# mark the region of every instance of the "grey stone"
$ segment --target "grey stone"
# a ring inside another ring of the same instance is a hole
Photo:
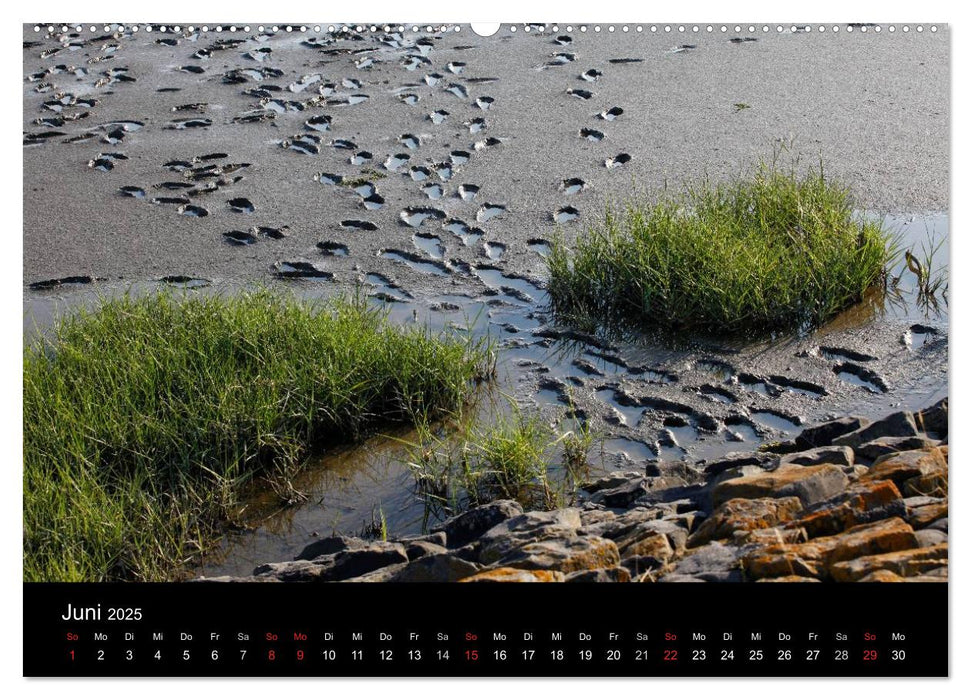
[[[372,542],[364,549],[345,550],[334,555],[333,565],[322,575],[325,580],[338,581],[359,576],[395,564],[408,562],[408,558],[402,545],[398,543],[388,542]]]
[[[643,476],[636,479],[632,479],[612,488],[599,490],[594,493],[590,500],[595,503],[599,503],[611,508],[626,508],[650,491],[648,479]]]
[[[588,483],[582,485],[582,489],[591,494],[604,490],[614,489],[627,483],[633,480],[637,480],[644,477],[644,473],[633,471],[614,471],[592,482]]]
[[[779,457],[770,453],[754,451],[747,452],[730,452],[718,459],[707,463],[704,467],[704,472],[710,476],[716,476],[728,470],[751,466],[768,469],[775,467],[779,461]]]
[[[948,534],[937,529],[926,528],[928,529],[918,530],[914,533],[921,548],[928,547],[948,541]]]
[[[832,443],[856,448],[863,444],[881,437],[905,437],[918,435],[918,430],[912,413],[908,411],[901,411],[889,415],[882,419],[863,427],[835,438]]]
[[[565,577],[565,582],[586,583],[619,583],[630,582],[631,578],[629,571],[625,568],[621,567],[613,567],[574,572]]]
[[[384,567],[368,573],[342,580],[340,583],[384,583],[392,580],[397,573],[407,565],[404,563],[399,563]]]
[[[930,529],[936,529],[946,533],[948,532],[948,518],[944,517],[934,521],[927,527]]]
[[[485,563],[520,569],[560,571],[566,573],[576,571],[619,566],[620,558],[617,546],[612,540],[594,536],[570,536],[530,542],[507,552],[498,560],[488,561],[483,557]]]
[[[508,519],[492,528],[479,539],[478,561],[484,564],[491,564],[505,558],[509,553],[519,549],[528,544],[548,539],[573,537],[581,526],[579,511],[573,507],[549,512],[533,511]]]
[[[518,502],[511,500],[500,500],[474,508],[450,519],[434,530],[444,532],[446,536],[447,546],[451,549],[463,546],[479,537],[500,523],[523,513],[523,508]]]
[[[687,556],[678,561],[672,573],[683,575],[689,575],[704,579],[706,575],[716,572],[725,572],[739,568],[739,548],[725,545],[716,542],[712,542],[702,547],[688,551]]]
[[[406,565],[390,579],[394,582],[454,582],[478,572],[482,567],[448,553],[439,553],[418,559]]]
[[[842,436],[864,428],[870,424],[870,420],[860,417],[844,417],[805,429],[795,439],[796,445],[803,449],[808,449],[835,444],[835,439]]]
[[[908,436],[906,437],[881,437],[863,444],[856,448],[856,453],[860,459],[872,462],[883,456],[899,452],[941,445],[940,441],[921,436]]]
[[[948,439],[948,398],[944,398],[932,406],[918,412],[915,416],[916,421],[921,430],[933,437],[943,440]]]
[[[320,539],[306,546],[294,559],[297,560],[312,560],[324,555],[335,554],[342,551],[353,549],[360,549],[366,547],[368,543],[364,540],[360,538],[337,535]]]
[[[332,561],[324,561],[317,563],[302,560],[298,561],[262,564],[253,570],[253,576],[287,582],[305,582],[319,580],[332,565]]]
[[[707,583],[704,579],[693,576],[681,574],[669,573],[661,577],[658,581],[664,583]]]
[[[783,456],[780,460],[780,464],[814,465],[827,463],[842,466],[852,466],[854,462],[854,452],[852,448],[844,446],[825,446]]]
[[[409,561],[413,562],[423,557],[448,552],[447,548],[439,544],[423,541],[411,541],[413,542],[402,543],[405,547],[405,551]]]

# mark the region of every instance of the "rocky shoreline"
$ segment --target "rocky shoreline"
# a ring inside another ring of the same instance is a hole
[[[759,451],[731,453],[716,461],[698,463],[651,461],[640,471],[613,472],[586,485],[578,506],[546,512],[526,512],[514,501],[497,501],[456,516],[426,535],[381,542],[337,535],[311,542],[292,561],[262,564],[248,577],[203,578],[199,581],[434,582],[730,582],[757,581],[841,582],[948,581],[948,407],[947,398],[919,412],[899,411],[874,422],[858,417],[842,418],[803,430],[794,440],[763,446]]]

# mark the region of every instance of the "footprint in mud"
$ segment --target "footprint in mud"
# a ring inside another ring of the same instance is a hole
[[[419,228],[428,219],[442,220],[446,218],[445,212],[438,209],[427,207],[406,207],[399,215],[401,221],[408,226],[414,228]]]
[[[854,350],[845,348],[826,346],[820,346],[818,349],[818,354],[822,355],[825,359],[833,361],[868,362],[877,360],[879,358]]]
[[[579,130],[579,135],[580,137],[592,142],[600,142],[605,138],[605,134],[598,130],[585,127]]]
[[[445,276],[449,274],[449,269],[445,263],[435,260],[430,260],[411,252],[394,249],[383,249],[378,253],[379,257],[391,260],[399,263],[403,263],[418,271],[428,273],[439,276]]]
[[[444,189],[439,183],[429,183],[421,187],[422,192],[431,200],[438,200],[442,198],[444,194]]]
[[[159,281],[174,287],[185,289],[193,289],[211,286],[212,282],[210,279],[193,277],[185,275],[169,275],[159,279]]]
[[[481,264],[473,269],[473,273],[489,288],[500,292],[509,297],[525,303],[532,303],[542,296],[542,290],[536,285],[524,278],[509,274],[505,274],[498,268]]]
[[[420,100],[420,96],[416,94],[412,93],[405,93],[398,96],[401,101],[410,106],[417,104]]]
[[[374,193],[361,198],[361,204],[364,209],[372,211],[380,209],[384,206],[385,200],[382,196],[376,193]]]
[[[531,238],[527,240],[527,245],[528,249],[544,257],[550,255],[552,249],[551,244],[548,240],[540,238]]]
[[[322,80],[322,76],[319,74],[303,75],[299,80],[292,82],[288,87],[289,91],[295,93],[301,93],[314,84]]]
[[[675,47],[667,52],[672,54],[679,53],[683,53],[693,51],[698,47],[695,45],[687,44],[683,44]]]
[[[367,273],[365,280],[366,283],[376,288],[376,290],[369,293],[369,296],[390,303],[403,303],[410,299],[414,299],[413,295],[389,278],[379,273]]]
[[[320,144],[321,138],[314,134],[299,134],[287,139],[281,140],[281,147],[288,150],[292,150],[305,155],[318,155],[320,152]]]
[[[609,121],[614,121],[621,116],[625,112],[622,108],[615,106],[601,112],[597,114],[597,117],[602,120]]]
[[[88,167],[97,170],[104,172],[108,172],[113,169],[117,161],[128,160],[128,157],[121,153],[113,152],[115,153],[100,153],[92,159],[88,161]]]
[[[238,197],[226,201],[231,210],[237,213],[250,214],[255,211],[255,207],[251,201],[246,198]]]
[[[601,71],[594,69],[590,69],[582,73],[579,77],[583,80],[589,82],[594,82],[600,79],[604,75]]]
[[[694,370],[711,375],[721,381],[731,381],[735,375],[735,369],[729,363],[714,359],[707,359],[697,361],[694,366]]]
[[[321,252],[321,254],[326,256],[345,257],[349,255],[349,249],[347,245],[334,241],[319,241],[316,246]]]
[[[783,412],[772,409],[763,409],[750,412],[751,418],[762,426],[785,433],[795,431],[803,422],[801,418],[787,414]]]
[[[477,141],[473,144],[474,150],[479,151],[499,145],[503,142],[499,138],[493,137],[489,137],[483,140]]]
[[[789,378],[781,375],[770,375],[769,381],[778,386],[791,392],[814,398],[821,398],[828,395],[828,391],[823,387],[817,384],[811,382]]]
[[[461,184],[457,191],[460,198],[464,201],[468,202],[474,200],[480,190],[479,186],[471,184]]]
[[[427,66],[431,65],[431,61],[425,57],[413,55],[405,58],[399,64],[408,71],[414,71],[423,66]]]
[[[189,197],[156,197],[151,200],[151,204],[162,205],[186,205],[190,203]]]
[[[435,124],[438,125],[442,124],[447,118],[449,116],[449,112],[442,110],[437,110],[431,113],[426,117]]]
[[[280,227],[258,226],[251,227],[251,232],[256,235],[275,240],[282,240],[288,236],[289,226],[285,225]]]
[[[575,208],[571,206],[564,206],[557,210],[552,216],[554,222],[558,224],[564,224],[578,219],[580,215],[579,211]]]
[[[456,83],[452,83],[447,86],[444,91],[456,97],[463,99],[468,99],[468,90],[462,85]]]
[[[333,99],[327,102],[328,105],[341,106],[350,106],[360,104],[368,100],[369,96],[365,94],[355,94],[347,96]]]
[[[433,87],[437,85],[444,77],[444,75],[437,73],[431,73],[425,75],[423,79],[425,83],[429,86]]]
[[[255,244],[258,240],[257,236],[253,233],[248,231],[231,230],[233,231],[224,232],[223,235],[227,243],[238,246],[242,246]]]
[[[484,245],[484,250],[485,254],[490,260],[497,261],[501,259],[506,250],[506,246],[504,244],[497,242],[486,242]]]
[[[363,150],[352,155],[348,161],[351,165],[360,166],[370,162],[373,158],[373,153]]]
[[[313,179],[321,184],[337,186],[343,184],[344,176],[337,174],[321,172],[314,175]]]
[[[570,63],[576,61],[577,57],[575,53],[561,52],[551,54],[550,60],[544,65],[547,67],[553,67],[565,65]]]
[[[628,153],[621,153],[613,157],[606,159],[605,166],[609,169],[613,169],[624,165],[630,162],[632,158]]]
[[[445,248],[439,237],[433,234],[422,233],[416,232],[412,237],[412,241],[416,247],[430,257],[434,259],[440,260],[444,258]]]
[[[336,149],[347,150],[354,150],[358,148],[357,144],[355,142],[345,139],[333,139],[330,143],[331,146]],[[318,142],[319,142],[319,137],[316,137]]]
[[[731,37],[728,41],[734,44],[740,44],[753,42],[757,42],[759,38],[753,37]]]
[[[446,64],[446,69],[450,72],[454,74],[461,74],[466,67],[466,63],[457,61],[453,61]]]
[[[603,388],[594,393],[597,398],[611,409],[610,413],[606,419],[613,424],[625,425],[632,428],[638,426],[645,409],[634,399],[624,392],[609,388]]]
[[[552,43],[562,46],[572,44],[573,40],[571,36],[565,35],[560,35],[555,38]]]
[[[299,261],[290,262],[286,261],[275,262],[272,268],[276,276],[282,278],[334,280],[334,275],[327,271],[321,270],[309,262]]]
[[[929,342],[938,337],[939,333],[935,328],[921,324],[914,324],[904,333],[901,340],[905,346],[911,350],[916,350],[922,347]]]
[[[462,150],[455,150],[450,153],[449,158],[453,166],[459,166],[467,163],[471,159],[471,155],[469,152]]]
[[[422,182],[426,180],[431,176],[431,172],[428,168],[421,166],[412,166],[409,171],[409,174],[412,180],[416,182]]]
[[[736,403],[738,399],[732,392],[722,387],[707,384],[699,387],[697,391],[702,396],[712,401],[725,404],[731,404]]]
[[[484,111],[489,110],[496,100],[492,97],[488,96],[481,96],[476,98],[475,102],[475,106]]]
[[[203,207],[191,204],[183,204],[178,209],[179,213],[185,216],[200,218],[208,216],[209,214],[208,210]]]
[[[608,63],[618,65],[640,63],[644,62],[644,58],[637,58],[625,57],[623,58],[618,58],[608,59]]]
[[[506,212],[506,206],[500,204],[488,203],[484,203],[477,212],[476,216],[476,220],[481,223],[485,222]]]
[[[362,220],[346,219],[348,220],[342,220],[339,225],[343,228],[356,231],[374,231],[378,230],[378,226],[371,222]]]
[[[571,88],[566,91],[568,95],[585,101],[590,99],[593,97],[593,93],[587,90],[580,89],[576,88]]]
[[[855,386],[861,387],[874,394],[885,393],[889,390],[884,380],[874,371],[851,362],[845,362],[833,367],[833,372],[842,380]]]
[[[761,442],[762,435],[760,429],[754,422],[743,416],[735,415],[727,417],[724,421],[729,439],[735,442]]]
[[[260,106],[265,110],[271,111],[277,114],[282,114],[299,112],[304,111],[304,106],[301,102],[281,99],[275,99],[267,98],[260,101]]]
[[[61,278],[38,281],[29,284],[28,288],[32,290],[47,290],[57,288],[66,285],[82,285],[91,284],[101,279],[86,275],[80,275],[76,276],[70,276]]]
[[[124,186],[119,189],[119,192],[122,196],[140,199],[145,198],[146,194],[143,188],[135,186]]]
[[[476,117],[464,122],[464,125],[468,128],[470,133],[473,134],[479,133],[487,128],[486,120],[482,117]]]
[[[442,182],[448,182],[452,177],[454,172],[451,163],[447,163],[446,162],[434,164],[433,167],[434,171]]]
[[[172,130],[183,130],[197,128],[206,128],[212,125],[212,121],[210,119],[200,118],[188,118],[190,119],[174,120],[170,121],[168,125],[164,128]]]
[[[679,415],[665,417],[662,422],[667,439],[666,442],[667,446],[684,448],[697,440],[699,436],[698,431],[687,419]]]
[[[391,172],[396,172],[411,160],[411,156],[402,152],[397,154],[389,155],[387,159],[384,161],[383,165],[385,169]]]
[[[442,228],[452,234],[460,238],[464,246],[469,246],[477,242],[485,233],[480,229],[472,227],[458,219],[452,218],[443,223]]]
[[[190,65],[186,65],[184,66],[180,66],[176,68],[177,71],[182,72],[194,74],[201,74],[205,72],[204,68],[200,66]]]
[[[315,131],[323,132],[330,131],[332,126],[332,118],[328,115],[317,115],[308,119],[304,122],[307,127]]]
[[[363,85],[361,81],[355,78],[347,77],[341,80],[341,85],[346,89],[350,89],[357,90],[361,89]]]
[[[419,148],[421,144],[421,140],[418,136],[408,133],[398,136],[398,142],[410,150],[414,150]]]

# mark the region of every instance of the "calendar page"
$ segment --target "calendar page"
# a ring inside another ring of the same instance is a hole
[[[238,23],[30,23],[23,25],[23,502],[24,676],[948,676],[949,29],[945,23],[334,23],[278,24],[240,16]]]

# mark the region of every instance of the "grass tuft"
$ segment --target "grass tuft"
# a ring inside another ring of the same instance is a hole
[[[892,237],[880,224],[857,215],[847,187],[824,176],[822,164],[801,174],[796,161],[783,168],[777,155],[771,162],[761,161],[748,175],[726,184],[703,183],[676,193],[664,191],[653,204],[641,199],[631,201],[619,211],[608,210],[603,224],[580,237],[571,251],[559,237],[548,259],[552,308],[559,318],[586,331],[613,331],[652,327],[677,332],[727,333],[764,332],[817,326],[861,299],[867,290],[884,282],[887,268],[898,255]]]
[[[297,500],[290,479],[309,455],[330,445],[359,440],[383,425],[421,421],[460,409],[476,382],[491,371],[491,347],[462,335],[432,336],[425,329],[397,327],[359,298],[316,304],[266,290],[229,297],[159,295],[106,300],[95,311],[82,311],[57,323],[49,336],[24,350],[24,579],[30,581],[166,580],[180,576],[189,561],[232,515],[242,488],[259,477],[289,500]]]

